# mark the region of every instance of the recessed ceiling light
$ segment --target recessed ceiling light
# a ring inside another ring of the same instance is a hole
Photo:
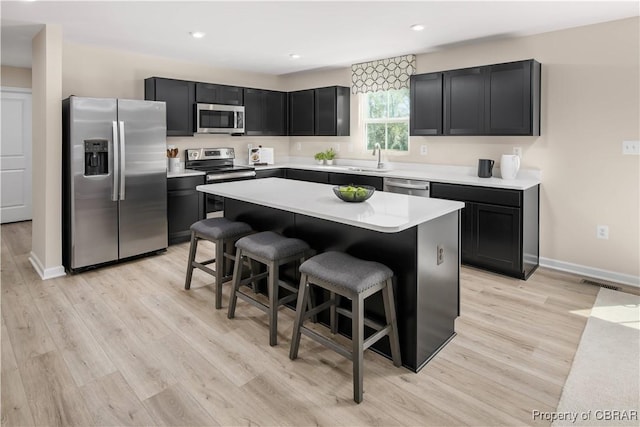
[[[300,55],[295,53],[292,53],[289,55],[291,59],[299,59],[301,56]]]
[[[420,31],[424,30],[425,27],[423,25],[419,24],[414,24],[416,25],[412,25],[410,28],[415,31]]]
[[[196,31],[188,33],[194,38],[203,38],[206,34],[203,32],[197,31]]]

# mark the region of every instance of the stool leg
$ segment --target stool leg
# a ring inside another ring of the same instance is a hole
[[[330,292],[330,298],[333,302],[330,307],[330,324],[331,332],[332,334],[336,334],[338,326],[337,322],[338,322],[337,312],[336,311],[336,307],[339,302],[338,298],[334,292]]]
[[[269,271],[268,278],[269,316],[269,340],[270,346],[275,346],[277,343],[277,323],[278,301],[279,275],[279,266],[274,262],[270,262],[268,266]]]
[[[257,275],[260,271],[260,263],[252,259],[249,259],[249,266],[251,273],[251,275]],[[259,284],[258,280],[254,280],[256,281],[251,282],[254,294],[258,294],[259,289],[258,284]]]
[[[364,301],[361,295],[353,297],[352,304],[352,348],[354,401],[357,403],[361,403],[363,399],[363,361],[364,321]]]
[[[388,325],[391,325],[391,330],[389,334],[389,338],[393,363],[397,367],[401,366],[401,357],[399,343],[395,305],[393,293],[393,283],[391,279],[387,279],[385,288],[382,290],[383,294],[383,302],[385,311],[386,321]]]
[[[307,283],[307,274],[301,274],[296,307],[296,314],[294,323],[292,341],[289,356],[291,360],[295,360],[297,358],[301,334],[300,330],[303,323],[303,319],[306,312],[305,309],[310,285]]]
[[[228,312],[228,319],[234,318],[237,299],[236,293],[239,289],[241,280],[242,272],[242,251],[239,247],[236,252],[236,260],[235,260],[230,298]]]
[[[197,247],[198,239],[196,236],[194,231],[191,232],[190,248],[189,252],[185,283],[185,289],[188,290],[190,289],[191,282],[193,271],[193,264],[195,257]]]
[[[222,306],[222,283],[224,275],[225,268],[224,245],[224,240],[220,239],[215,242],[216,247],[215,254],[215,273],[216,285],[215,308],[219,310]]]

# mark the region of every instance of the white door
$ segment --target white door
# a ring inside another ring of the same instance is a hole
[[[32,100],[31,91],[27,89],[1,88],[1,111],[0,178],[0,222],[5,223],[32,219],[32,161],[31,157],[32,137],[31,119],[32,113]]]

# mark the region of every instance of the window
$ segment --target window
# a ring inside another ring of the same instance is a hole
[[[408,151],[409,131],[409,118],[410,100],[408,87],[402,89],[374,92],[365,93],[363,97],[364,101],[364,119],[366,148],[373,150],[375,143],[379,143],[383,149],[401,151]]]

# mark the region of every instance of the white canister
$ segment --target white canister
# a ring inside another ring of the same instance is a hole
[[[179,157],[175,157],[177,158],[168,158],[169,162],[169,172],[179,172],[181,168],[181,162]]]
[[[515,179],[519,170],[520,166],[520,157],[516,155],[502,155],[501,158],[500,169],[502,178],[506,180],[511,180]]]

